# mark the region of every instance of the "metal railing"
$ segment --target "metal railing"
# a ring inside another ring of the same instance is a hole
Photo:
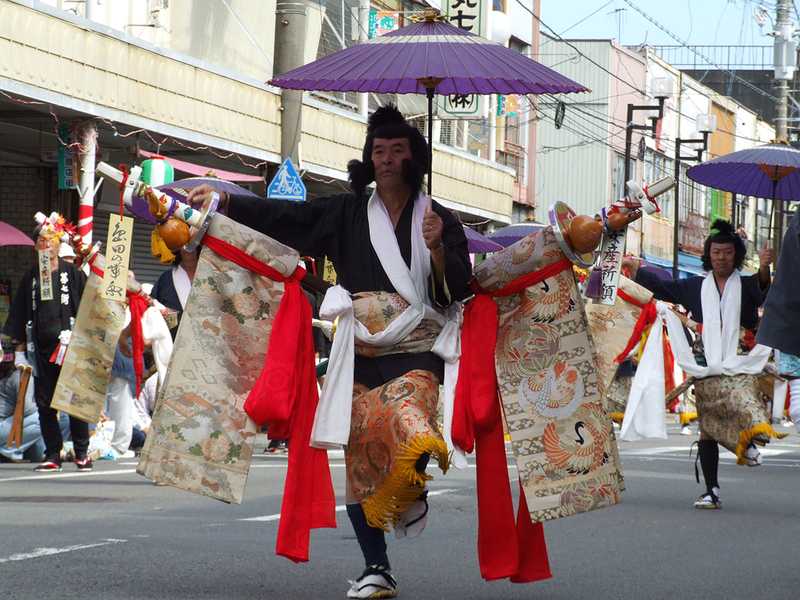
[[[726,69],[749,70],[771,70],[773,66],[773,47],[758,45],[699,45],[691,46],[669,45],[649,46],[659,57],[673,66],[680,69],[717,69],[714,65],[710,64],[699,55],[705,56],[718,65]]]

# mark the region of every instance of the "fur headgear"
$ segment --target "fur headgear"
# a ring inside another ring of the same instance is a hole
[[[373,143],[375,138],[387,139],[404,138],[409,140],[412,158],[404,167],[404,177],[413,191],[418,191],[422,186],[423,178],[427,172],[429,151],[427,142],[417,128],[409,124],[404,117],[394,105],[387,105],[379,108],[371,115],[368,121],[366,142],[363,149],[361,161],[351,160],[347,166],[351,187],[355,195],[362,195],[369,184],[373,182],[375,177],[372,156]]]

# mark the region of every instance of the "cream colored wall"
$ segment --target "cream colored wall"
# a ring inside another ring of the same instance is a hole
[[[8,0],[0,0],[0,77],[61,94],[67,107],[71,98],[186,130],[186,141],[191,141],[193,132],[277,154],[280,148],[280,96],[266,87],[225,76],[91,29]],[[441,148],[434,156],[434,195],[466,207],[475,207],[505,220],[511,216],[513,175],[508,171]],[[301,150],[304,167],[310,163],[343,173],[348,160],[360,157],[365,131],[365,123],[313,104],[305,107]]]

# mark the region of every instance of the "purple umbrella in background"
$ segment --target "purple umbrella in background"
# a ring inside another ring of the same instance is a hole
[[[504,247],[472,229],[464,224],[463,228],[468,242],[468,249],[469,253],[488,253],[502,250]]]
[[[34,246],[35,244],[31,238],[18,229],[7,223],[0,221],[0,246]]]
[[[229,194],[248,196],[259,199],[260,196],[232,182],[210,176],[204,177],[194,177],[177,180],[171,183],[154,188],[177,200],[184,201],[190,190],[206,183],[219,193],[225,192]],[[156,224],[156,220],[150,213],[146,200],[134,195],[130,208],[131,212],[136,216],[152,224]]]
[[[435,10],[426,10],[416,22],[361,44],[344,49],[274,78],[269,83],[282,88],[311,91],[368,92],[405,94],[410,93],[426,94],[428,102],[428,144],[432,148],[432,120],[434,95],[471,94],[539,94],[589,91],[587,88],[511,49],[451,25]],[[428,164],[428,194],[431,194],[432,161]]]
[[[500,228],[489,234],[488,238],[504,247],[509,247],[524,237],[530,234],[545,228],[546,224],[534,223],[516,223]]]
[[[800,151],[784,144],[770,144],[731,153],[691,167],[687,172],[689,178],[703,185],[738,194],[784,201],[800,201]]]

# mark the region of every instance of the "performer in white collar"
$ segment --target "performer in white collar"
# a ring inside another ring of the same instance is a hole
[[[754,467],[762,463],[755,443],[765,444],[775,433],[769,423],[756,378],[762,371],[772,349],[755,344],[754,332],[758,324],[758,311],[770,282],[771,251],[765,248],[759,253],[760,265],[759,273],[746,277],[739,274],[747,252],[744,243],[727,221],[716,220],[705,243],[702,261],[707,274],[674,281],[664,281],[638,268],[638,259],[626,259],[626,263],[632,270],[636,282],[650,289],[659,300],[683,305],[691,313],[691,320],[699,325],[694,348],[690,348],[677,316],[661,307],[661,313],[666,322],[676,360],[683,370],[696,378],[695,391],[700,421],[699,459],[707,489],[693,505],[697,508],[721,508],[718,479],[719,443],[738,455],[738,463]]]
[[[397,588],[386,553],[384,531],[393,526],[399,537],[420,532],[428,509],[425,497],[426,465],[431,455],[446,470],[449,450],[436,424],[439,384],[444,382],[447,396],[455,384],[455,367],[458,355],[458,307],[452,304],[468,296],[471,269],[464,230],[455,215],[420,192],[430,155],[424,137],[392,106],[379,108],[370,119],[362,160],[348,163],[352,193],[299,203],[231,197],[226,204],[229,216],[299,250],[301,254],[331,259],[340,284],[329,290],[320,312],[323,319],[339,318],[326,379],[312,435],[312,444],[323,447],[346,447],[347,487],[347,511],[365,558],[366,569],[346,593],[348,598],[395,597]],[[189,195],[192,203],[205,201],[211,190],[203,186]],[[370,194],[365,188],[375,180],[376,190]]]

